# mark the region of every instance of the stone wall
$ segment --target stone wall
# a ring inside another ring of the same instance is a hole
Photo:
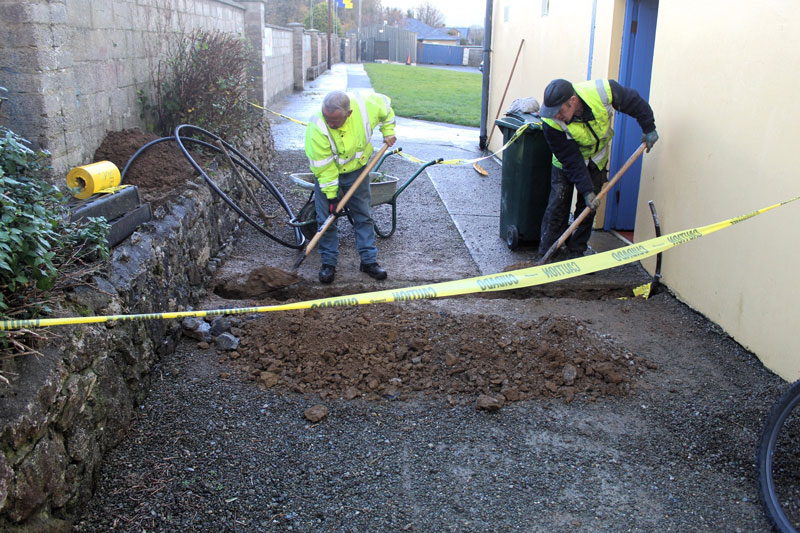
[[[136,407],[144,402],[152,374],[162,355],[173,351],[182,332],[176,320],[146,320],[57,327],[44,330],[49,338],[41,356],[25,356],[0,362],[0,370],[11,379],[11,385],[0,385],[0,531],[68,531],[70,522],[92,495],[104,454],[124,437]],[[69,294],[60,316],[134,314],[191,309],[205,293],[205,285],[228,252],[240,221],[232,209],[213,194],[199,177],[179,199],[156,209],[152,220],[113,250],[113,256],[105,271],[92,280],[93,287],[84,286]],[[269,130],[263,129],[243,147],[257,166],[267,168],[274,151]],[[244,192],[230,174],[214,175],[235,198],[242,199]]]

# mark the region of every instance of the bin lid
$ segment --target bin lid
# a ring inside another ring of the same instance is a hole
[[[496,120],[495,124],[501,127],[505,127],[516,130],[524,124],[528,123],[529,125],[528,130],[535,129],[542,129],[542,119],[537,115],[530,113],[510,113]]]

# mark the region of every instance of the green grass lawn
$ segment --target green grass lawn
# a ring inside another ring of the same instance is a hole
[[[384,94],[391,98],[393,108],[398,116],[475,127],[480,127],[480,117],[482,75],[478,73],[454,71],[420,66],[393,64],[365,63],[364,67],[376,92]]]

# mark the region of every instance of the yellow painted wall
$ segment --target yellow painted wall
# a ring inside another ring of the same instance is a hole
[[[726,2],[723,10],[717,2],[660,1],[650,100],[661,140],[645,158],[637,214],[636,241],[653,236],[646,200],[654,199],[665,233],[737,216],[800,194],[794,127],[800,117],[794,89],[800,81],[797,56],[800,51],[800,36],[795,25],[797,2],[770,0],[756,4],[739,0]],[[800,319],[798,275],[800,264],[800,203],[793,203],[730,229],[675,249],[664,256],[662,273],[668,286],[684,301],[714,321],[740,343],[757,354],[765,364],[788,380],[800,378]]]
[[[795,27],[797,0],[698,2],[687,0],[661,0],[659,7],[650,97],[661,141],[644,158],[634,240],[640,241],[654,236],[647,200],[654,199],[664,233],[695,227],[737,216],[800,194],[794,126],[799,123],[796,88],[800,86],[800,34]],[[800,378],[800,322],[798,276],[800,269],[800,201],[663,254],[662,279],[682,301],[720,325],[724,330],[785,379]],[[549,0],[549,14],[542,16],[542,0],[494,0],[489,115],[492,127],[521,38],[526,41],[502,108],[506,109],[514,98],[534,96],[541,102],[543,89],[552,78],[561,77],[575,81],[587,79],[592,0]],[[598,0],[591,78],[618,77],[625,0]],[[490,146],[493,151],[501,146],[502,136],[495,130]],[[656,261],[650,259],[644,265],[652,270]]]
[[[573,81],[587,80],[592,14],[592,0],[549,0],[549,14],[542,16],[542,0],[494,0],[493,13],[491,76],[489,102],[489,117],[492,127],[499,108],[501,117],[514,99],[533,96],[541,102],[544,89],[548,82],[555,78],[564,78]],[[615,0],[598,0],[597,19],[591,77],[609,77],[609,63],[618,71],[619,57],[619,43],[614,51],[611,46],[613,30],[620,34],[622,22],[622,12],[617,15],[619,28],[614,28]],[[501,100],[511,72],[521,39],[525,41],[505,98],[501,107]],[[489,147],[494,151],[502,146],[502,137],[499,131],[495,131]]]

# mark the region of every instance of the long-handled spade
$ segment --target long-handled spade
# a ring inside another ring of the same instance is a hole
[[[544,265],[550,257],[574,232],[581,223],[592,211],[591,207],[587,206],[554,244],[549,248],[545,254],[535,265]],[[643,152],[647,146],[643,142],[640,147],[632,154],[611,180],[606,183],[596,197],[601,198],[605,196],[610,189],[622,176]]]
[[[361,183],[368,177],[371,171],[389,147],[385,142],[382,147],[369,163],[364,168],[361,173],[339,202],[335,213],[329,215],[323,224],[305,248],[300,252],[292,270],[293,275],[318,242],[321,237],[333,222],[338,214],[340,213]]]

